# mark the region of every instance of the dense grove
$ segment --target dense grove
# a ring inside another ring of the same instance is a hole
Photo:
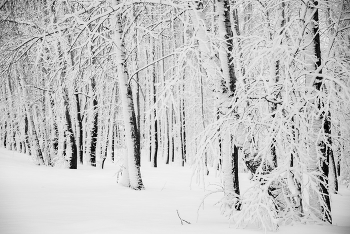
[[[350,0],[297,1],[265,0],[205,0],[201,1],[181,0],[103,0],[99,1],[43,0],[4,0],[0,5],[0,146],[31,155],[37,165],[62,166],[72,169],[79,169],[79,165],[84,164],[103,169],[105,160],[120,164],[119,183],[136,190],[146,189],[142,181],[140,157],[147,157],[155,168],[160,163],[175,163],[180,166],[191,165],[200,181],[209,173],[208,168],[215,168],[222,179],[222,211],[240,227],[254,221],[265,229],[274,230],[281,225],[293,222],[332,222],[330,194],[337,193],[339,183],[350,184]],[[240,192],[239,177],[240,172],[250,172],[252,185],[245,193]]]

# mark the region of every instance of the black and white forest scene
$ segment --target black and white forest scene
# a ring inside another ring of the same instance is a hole
[[[350,0],[49,0],[0,0],[0,234],[184,234],[230,234],[282,233],[287,234],[350,234]]]

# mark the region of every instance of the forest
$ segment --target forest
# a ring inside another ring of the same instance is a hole
[[[276,230],[279,226],[294,223],[332,223],[332,209],[331,194],[337,194],[340,185],[350,186],[350,0],[342,0],[87,0],[1,0],[0,5],[0,147],[29,155],[38,166],[78,169],[83,164],[103,170],[106,162],[118,165],[118,183],[134,190],[148,190],[142,181],[141,162],[149,161],[154,168],[162,164],[173,164],[179,167],[192,167],[194,182],[201,183],[213,170],[221,180],[218,191],[222,192],[221,209],[228,219],[239,225],[254,221],[266,230]],[[249,173],[252,186],[243,193],[239,182],[241,173]]]

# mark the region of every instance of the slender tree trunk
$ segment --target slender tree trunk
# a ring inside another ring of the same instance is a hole
[[[334,156],[334,154],[329,152],[330,153],[329,166],[329,179],[331,180],[330,183],[330,188],[331,188],[333,193],[336,194],[338,193],[339,187],[338,182],[338,178],[336,166]]]
[[[171,141],[172,146],[171,151],[171,161],[174,162],[175,160],[175,140],[174,136],[175,132],[174,133],[175,129],[174,127],[176,123],[174,110],[174,106],[172,103],[171,116],[172,123],[171,126],[172,126],[171,133],[172,131],[171,138],[172,143]]]
[[[117,92],[116,90],[117,88],[116,83],[113,83],[113,86],[111,94],[112,98],[112,102],[110,108],[109,107],[108,131],[107,144],[108,142],[107,152],[106,150],[107,156],[105,157],[109,158],[109,160],[113,162],[114,160],[114,146],[115,126],[115,109]]]
[[[139,130],[140,138],[140,142],[142,134],[141,131],[141,127],[140,100],[140,78],[138,73],[137,73],[134,78],[136,82],[134,82],[136,86],[136,106],[135,110],[136,114],[137,127]],[[138,25],[137,16],[136,14],[138,9],[136,5],[133,5],[133,16],[135,21],[134,32],[133,39],[134,37],[134,46],[136,46],[137,47],[134,58],[135,70],[136,71],[137,71],[139,67],[138,60],[138,55],[140,52],[138,36],[138,32],[137,27]],[[140,161],[140,167],[141,165],[141,159]]]
[[[187,159],[186,148],[186,122],[185,105],[185,99],[184,101],[185,93],[185,83],[184,84],[183,82],[182,91],[182,98],[180,98],[181,102],[181,106],[180,104],[181,110],[181,118],[182,120],[180,124],[181,124],[182,128],[182,165],[183,167]],[[185,77],[184,78],[184,82],[185,82]]]
[[[28,155],[32,155],[31,150],[31,148],[29,140],[29,135],[28,130],[29,132],[29,126],[28,117],[26,113],[25,113],[24,119],[24,123],[25,127],[24,125],[25,144],[27,149],[26,148],[26,152]]]
[[[90,153],[90,162],[92,166],[96,167],[97,146],[98,130],[99,126],[98,125],[98,103],[97,98],[95,95],[92,102],[93,106],[93,125],[91,134]],[[92,77],[91,80],[91,86],[94,93],[96,93],[96,84],[95,77]]]
[[[148,106],[149,113],[148,118],[144,117],[146,118],[144,119],[148,119],[148,124],[144,125],[148,127],[148,137],[147,137],[149,141],[149,161],[152,162],[152,152],[154,145],[153,138],[154,136],[152,130],[154,125],[152,124],[154,115],[151,110],[153,101],[153,87],[154,87],[152,78],[153,80],[152,72],[150,68],[149,69],[148,67],[146,76],[147,76],[148,89],[149,91],[147,96],[148,98],[147,102]],[[145,50],[145,55],[147,63],[153,62],[151,60],[152,56],[150,51],[151,49],[147,50]],[[149,35],[148,40],[149,46],[153,46],[151,44],[151,35]]]
[[[157,167],[158,149],[158,125],[157,106],[157,98],[156,83],[157,81],[156,76],[157,78],[156,69],[156,64],[154,64],[152,68],[152,78],[153,78],[152,82],[153,88],[152,87],[153,93],[152,92],[153,98],[153,118],[154,130],[153,134],[154,134],[153,138],[154,142],[154,149],[152,161],[153,165],[153,167]],[[155,60],[156,58],[156,42],[154,38],[153,38],[149,41],[151,41],[152,50],[151,54],[152,60]]]
[[[170,125],[171,123],[169,121],[169,108],[167,108],[166,111],[166,132],[167,136],[166,134],[167,142],[167,151],[166,160],[166,164],[169,164],[170,160]]]
[[[54,98],[52,94],[50,94],[50,105],[51,111],[52,117],[51,115],[52,121],[53,122],[52,125],[53,125],[52,128],[53,128],[51,136],[52,138],[52,153],[57,155],[58,150],[59,138],[59,133],[57,121],[57,117],[55,113],[55,105]]]
[[[201,115],[203,130],[207,129],[206,128],[205,118],[204,105],[204,92],[203,88],[204,86],[203,81],[203,77],[201,74],[200,81],[201,98]],[[205,160],[204,164],[205,164],[206,175],[209,175],[208,164],[208,154],[206,151],[204,157],[205,157],[204,161]],[[203,71],[203,68],[201,68],[201,71]]]
[[[179,100],[180,101],[179,106],[179,115],[180,113],[179,122],[179,127],[180,133],[179,131],[180,139],[181,156],[181,164],[183,167],[185,163],[184,146],[184,142],[183,135],[184,137],[183,130],[183,123],[182,106],[182,98],[180,96]],[[181,96],[180,92],[179,93],[179,97],[180,95]]]
[[[115,160],[115,144],[116,130],[116,126],[113,122],[112,128],[111,139],[111,159],[113,163]]]
[[[77,94],[75,94],[75,98],[77,110],[77,115],[78,129],[77,133],[78,139],[78,159],[80,164],[83,164],[83,136],[84,136],[83,132],[83,128],[81,111],[81,107],[80,105],[81,103],[79,99],[79,95]]]

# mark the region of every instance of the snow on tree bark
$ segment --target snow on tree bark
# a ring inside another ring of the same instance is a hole
[[[122,174],[120,181],[122,185],[130,187],[136,190],[142,190],[144,187],[141,176],[140,165],[140,138],[139,131],[137,127],[136,117],[134,109],[132,90],[129,83],[127,73],[127,69],[125,61],[125,52],[124,43],[122,39],[122,18],[119,12],[113,19],[113,26],[114,31],[113,40],[115,44],[115,58],[117,65],[117,71],[119,86],[120,96],[122,104],[124,125],[125,127],[125,138],[127,150],[127,155],[124,156],[124,162]],[[113,1],[113,6],[115,6],[121,1]]]
[[[236,84],[237,80],[232,62],[233,59],[231,54],[233,45],[232,37],[233,35],[230,18],[230,9],[228,1],[217,1],[215,5],[218,18],[218,38],[220,41],[219,60],[219,65],[221,72],[222,78],[215,78],[217,81],[217,86],[219,89],[218,98],[219,112],[221,112],[220,118],[225,118],[224,116],[228,111],[229,102],[231,102],[235,92],[236,92]],[[230,206],[234,205],[234,208],[239,210],[240,206],[238,199],[240,193],[238,177],[238,149],[233,140],[232,136],[231,125],[225,120],[225,125],[220,127],[220,133],[221,144],[219,139],[220,151],[222,155],[222,163],[224,190],[225,191],[226,199]],[[196,28],[198,29],[197,34],[199,48],[207,76],[212,77],[216,77],[216,73],[210,52],[210,46],[208,43],[208,39],[205,28],[205,15],[199,7],[196,11],[192,10],[192,19]]]
[[[330,134],[330,118],[329,113],[322,112],[315,115],[311,122],[312,128],[311,130],[312,134],[310,140],[310,159],[308,165],[308,172],[315,175],[311,180],[312,183],[309,185],[308,198],[310,206],[316,211],[316,216],[325,221],[332,223],[330,198],[328,185],[329,163],[330,154],[332,154]],[[320,68],[322,62],[321,59],[321,45],[319,27],[318,1],[311,0],[306,2],[304,8],[306,19],[306,28],[305,43],[310,43],[306,48],[306,54],[305,58],[306,68],[310,73],[315,72],[320,75],[322,71]],[[316,90],[311,90],[311,92],[319,91],[323,92],[323,80],[322,76],[310,74],[306,76],[306,86],[312,87]],[[321,99],[316,98],[313,103],[317,108],[314,112],[321,111],[323,103]],[[322,130],[324,132],[326,140],[319,139],[319,134]]]
[[[234,97],[236,90],[236,86],[237,80],[233,64],[232,52],[233,42],[232,38],[233,34],[231,26],[230,15],[230,8],[229,1],[225,0],[219,0],[217,3],[217,12],[219,16],[218,20],[219,28],[219,37],[222,41],[220,47],[219,55],[223,77],[226,83],[227,94],[225,94],[225,90],[223,90],[222,95],[224,105],[228,105],[227,102],[231,102]],[[240,193],[238,175],[238,152],[237,147],[234,143],[231,134],[228,134],[230,126],[228,126],[229,128],[223,129],[222,135],[224,133],[223,142],[224,140],[223,155],[223,169],[225,177],[224,182],[225,193],[227,194],[229,200],[233,200],[236,209],[240,210],[240,205],[238,199]]]

